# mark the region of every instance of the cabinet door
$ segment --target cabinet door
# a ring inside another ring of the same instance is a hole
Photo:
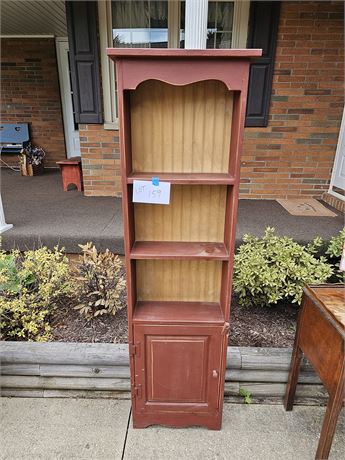
[[[224,335],[221,327],[198,326],[134,325],[134,339],[138,352],[134,358],[135,382],[135,410],[144,413],[149,413],[153,411],[194,412],[204,412],[217,411],[219,404],[220,385],[223,381],[224,364],[223,359]]]

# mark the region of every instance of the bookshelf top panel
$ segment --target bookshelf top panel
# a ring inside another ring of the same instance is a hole
[[[117,58],[163,58],[203,58],[254,58],[262,56],[262,49],[202,49],[204,50],[196,49],[171,49],[133,48],[107,48],[107,53],[110,58],[114,60]]]
[[[118,91],[120,97],[122,91],[134,89],[144,81],[155,79],[177,86],[181,86],[205,80],[218,80],[223,82],[230,91],[247,92],[249,67],[251,59],[261,56],[261,50],[254,50],[250,49],[240,50],[231,49],[213,50],[157,49],[148,49],[108,48],[108,57],[116,62],[117,72],[119,76]]]

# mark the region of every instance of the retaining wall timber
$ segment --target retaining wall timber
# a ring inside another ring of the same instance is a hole
[[[54,397],[107,398],[130,399],[129,365],[128,344],[59,343],[0,342],[1,368],[1,395],[11,397]],[[225,391],[225,399],[232,402],[242,402],[239,392],[242,387],[251,393],[254,403],[281,403],[284,395],[292,349],[277,348],[228,347]],[[296,404],[308,404],[323,405],[327,400],[327,394],[322,384],[308,363],[303,362],[297,389]]]

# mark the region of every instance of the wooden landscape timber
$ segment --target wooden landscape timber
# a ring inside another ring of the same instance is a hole
[[[6,397],[86,398],[130,399],[129,358],[128,344],[54,343],[3,342],[0,344],[1,358],[1,396]],[[292,349],[273,348],[228,347],[224,394],[226,401],[242,403],[244,399],[238,394],[241,388],[250,392],[254,403],[282,403],[287,381]],[[296,400],[297,404],[323,405],[327,398],[327,394],[318,378],[308,363],[304,361],[299,378]]]

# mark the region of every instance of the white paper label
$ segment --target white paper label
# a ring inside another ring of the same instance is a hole
[[[133,202],[141,203],[160,204],[166,204],[166,205],[170,203],[170,182],[159,182],[159,185],[153,185],[152,181],[133,180]]]

